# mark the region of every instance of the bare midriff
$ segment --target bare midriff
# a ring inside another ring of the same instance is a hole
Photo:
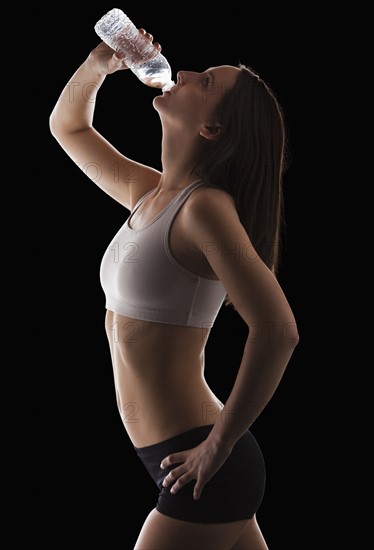
[[[160,442],[198,426],[213,424],[224,406],[207,385],[204,375],[204,349],[209,333],[208,329],[203,329],[158,323],[129,318],[107,310],[105,318],[105,327],[111,352],[116,398],[121,419],[133,445],[143,447]]]

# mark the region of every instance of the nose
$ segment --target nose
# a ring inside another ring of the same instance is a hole
[[[177,74],[177,84],[183,84],[185,80],[185,72],[183,71],[178,71]]]
[[[178,71],[177,74],[177,84],[184,84],[193,77],[193,76],[199,74],[189,71]]]

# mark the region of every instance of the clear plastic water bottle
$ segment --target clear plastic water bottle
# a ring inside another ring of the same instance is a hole
[[[123,11],[117,8],[113,8],[102,17],[95,25],[95,31],[101,39],[105,43],[114,50],[122,55],[126,64],[139,79],[143,83],[151,87],[162,88],[163,91],[167,91],[175,84],[171,77],[171,68],[166,58],[159,52],[157,53],[153,46],[144,36],[140,34],[137,28]],[[152,57],[150,60],[144,61],[146,57]]]

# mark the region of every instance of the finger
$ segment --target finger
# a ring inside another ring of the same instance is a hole
[[[161,469],[164,469],[173,464],[178,463],[183,463],[186,459],[187,455],[188,454],[184,451],[178,453],[172,454],[166,457],[161,461],[160,466]]]
[[[148,40],[152,42],[154,38],[152,34],[146,32],[146,30],[142,28],[139,28],[138,31],[141,34]],[[154,46],[157,50],[161,51],[161,45],[157,42],[156,42],[152,44],[154,45]]]
[[[198,500],[201,496],[203,488],[205,484],[204,484],[198,480],[195,485],[194,487],[193,496],[194,500]]]
[[[166,487],[173,483],[174,482],[181,476],[186,472],[185,466],[183,464],[182,466],[176,467],[164,478],[162,485]]]
[[[123,56],[120,57],[121,54],[117,53],[114,53],[112,56],[111,62],[110,66],[114,68],[119,68],[123,67],[124,63]]]
[[[203,478],[200,476],[198,476],[195,484],[193,492],[193,496],[194,500],[198,500],[201,496],[203,489],[208,482],[211,478],[211,476]]]
[[[139,28],[138,31],[141,34],[147,39],[153,41],[153,35],[149,33],[143,28]]]
[[[177,481],[173,485],[170,489],[171,494],[176,494],[184,486],[192,480],[194,479],[193,473],[189,472],[179,477]]]

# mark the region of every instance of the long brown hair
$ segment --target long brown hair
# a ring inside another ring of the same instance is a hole
[[[240,72],[233,88],[223,93],[222,99],[218,105],[216,115],[223,129],[215,140],[204,140],[193,173],[206,183],[222,188],[234,198],[240,220],[247,233],[256,252],[273,273],[277,273],[280,250],[281,227],[283,222],[283,175],[285,168],[285,130],[284,119],[281,107],[270,87],[251,69],[239,63]],[[233,305],[227,295],[224,304]]]

